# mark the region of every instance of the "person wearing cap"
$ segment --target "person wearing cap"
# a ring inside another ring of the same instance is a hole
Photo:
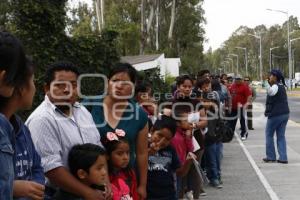
[[[248,136],[247,128],[245,118],[245,108],[250,104],[251,100],[251,92],[249,88],[243,81],[243,80],[242,76],[238,75],[235,77],[235,81],[232,85],[229,90],[232,97],[232,109],[230,114],[229,115],[231,119],[230,120],[230,125],[233,131],[235,129],[238,117],[240,120],[241,127],[241,131],[240,135],[242,140],[246,140]]]
[[[267,94],[265,114],[267,118],[267,122],[265,131],[266,137],[266,157],[262,159],[265,162],[276,162],[276,156],[274,142],[274,134],[276,131],[277,146],[279,157],[277,161],[279,163],[287,164],[288,162],[286,147],[286,143],[285,134],[286,127],[289,117],[289,109],[287,96],[285,87],[286,87],[283,75],[281,71],[277,69],[273,69],[270,73],[268,80],[269,85],[270,85],[267,89]]]

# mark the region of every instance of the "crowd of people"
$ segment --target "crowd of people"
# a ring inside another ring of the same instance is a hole
[[[220,121],[232,132],[231,139],[238,119],[241,125],[240,138],[245,141],[253,127],[251,120],[252,102],[257,94],[250,84],[250,77],[229,77],[225,74],[214,75],[208,70],[200,70],[196,78],[188,75],[180,75],[170,89],[170,98],[163,101],[156,101],[150,83],[138,80],[138,73],[130,64],[120,63],[115,65],[108,76],[107,92],[102,99],[79,99],[78,90],[78,79],[80,75],[78,67],[71,62],[63,61],[53,63],[48,66],[44,78],[44,100],[31,114],[24,123],[16,112],[31,108],[35,92],[34,77],[34,63],[26,56],[20,41],[10,33],[0,32],[0,182],[0,199],[7,200],[13,199],[24,200],[28,199],[39,200],[43,199],[70,200],[98,200],[102,199],[125,200],[147,199],[152,200],[169,200],[187,198],[201,199],[205,194],[205,182],[217,189],[222,189],[222,167],[224,135],[219,131]],[[288,121],[287,106],[282,112],[278,113],[267,107],[269,117],[279,114],[285,115],[275,120],[269,120],[267,124],[274,124],[279,120]],[[274,105],[274,95],[285,93],[281,85],[270,89],[270,97],[267,101],[268,105]],[[287,163],[285,141],[280,143],[281,161]],[[274,150],[270,147],[267,151],[266,162],[274,161]],[[268,138],[276,130],[267,126]],[[285,122],[279,129],[284,137]],[[266,144],[272,146],[270,138]],[[278,74],[274,74],[274,84]]]

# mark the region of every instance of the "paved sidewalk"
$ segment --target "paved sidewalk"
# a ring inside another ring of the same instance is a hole
[[[203,197],[202,199],[215,200],[254,200],[270,200],[300,200],[300,192],[299,188],[300,182],[300,125],[290,121],[287,128],[286,134],[288,147],[287,146],[289,160],[289,164],[285,165],[276,163],[263,163],[261,158],[265,157],[265,146],[264,131],[266,122],[266,118],[263,116],[264,106],[258,103],[254,103],[254,111],[256,118],[254,121],[254,126],[255,130],[249,132],[249,138],[242,143],[249,154],[247,157],[236,137],[231,143],[224,145],[224,156],[222,170],[224,186],[223,189],[215,189],[208,186],[205,189],[208,195],[207,197]],[[252,166],[248,159],[253,160]],[[256,169],[254,171],[253,164]],[[258,174],[261,174],[260,179]]]

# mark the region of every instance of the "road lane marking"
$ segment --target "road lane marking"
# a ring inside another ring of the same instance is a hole
[[[239,144],[243,150],[247,158],[254,170],[267,192],[271,199],[272,200],[279,200],[279,198],[261,171],[245,146],[241,140],[236,132],[235,131],[235,136]]]

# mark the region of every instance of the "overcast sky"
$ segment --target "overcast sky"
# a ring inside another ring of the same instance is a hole
[[[206,36],[208,42],[204,44],[206,51],[210,46],[214,49],[217,49],[225,40],[229,38],[232,33],[241,25],[245,25],[251,28],[261,24],[265,24],[269,27],[275,24],[281,24],[287,20],[287,16],[281,13],[275,12],[271,12],[266,10],[267,8],[288,11],[290,15],[297,16],[300,20],[300,0],[204,0],[204,5],[205,15],[207,22],[205,26]]]
[[[267,25],[268,27],[275,24],[281,24],[288,19],[287,18],[286,15],[276,12],[272,12],[265,10],[268,8],[286,11],[291,15],[297,16],[300,21],[300,0],[204,0],[205,17],[208,23],[205,25],[206,37],[209,40],[204,45],[206,51],[210,47],[217,49],[224,41],[228,39],[233,32],[241,25],[245,25],[252,28],[258,25],[263,24]],[[70,0],[71,4],[76,4],[80,1],[84,1],[91,5],[92,0]]]

